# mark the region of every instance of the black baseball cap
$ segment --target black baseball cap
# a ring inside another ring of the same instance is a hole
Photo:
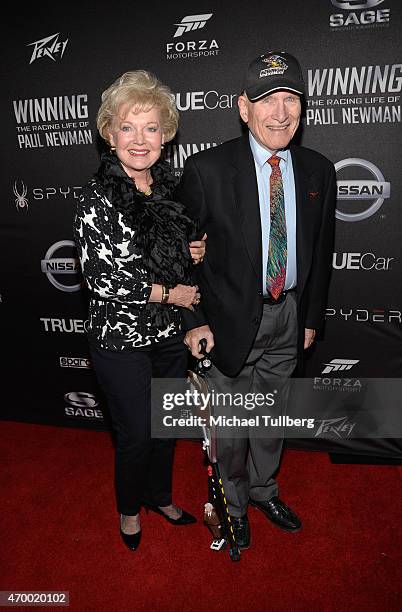
[[[246,93],[250,101],[255,101],[277,90],[289,90],[301,95],[305,95],[305,88],[300,65],[296,58],[287,52],[272,51],[259,56],[250,63],[246,72],[243,89]]]

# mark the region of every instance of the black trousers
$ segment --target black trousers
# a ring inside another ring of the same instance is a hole
[[[151,350],[115,352],[91,347],[91,355],[96,375],[106,396],[115,438],[115,488],[118,513],[129,515],[138,514],[142,502],[146,501],[161,506],[172,504],[172,470],[175,439],[151,439],[151,378],[177,378],[186,377],[188,352],[181,340],[166,346],[160,345]]]

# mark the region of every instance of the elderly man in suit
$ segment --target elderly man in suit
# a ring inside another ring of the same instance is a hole
[[[291,143],[300,123],[302,97],[305,91],[300,65],[295,57],[285,51],[263,53],[249,64],[238,104],[241,118],[248,128],[246,134],[212,149],[195,154],[187,159],[178,195],[209,238],[204,262],[197,271],[202,304],[186,316],[187,332],[185,342],[194,356],[200,357],[199,340],[205,337],[213,362],[213,375],[217,380],[290,379],[302,362],[304,350],[311,346],[323,325],[332,255],[336,196],[335,166],[318,152]],[[278,527],[291,533],[301,528],[299,517],[279,498],[275,475],[279,466],[283,439],[248,436],[218,439],[218,454],[227,499],[239,548],[249,548],[250,530],[247,513],[248,503],[259,509]]]

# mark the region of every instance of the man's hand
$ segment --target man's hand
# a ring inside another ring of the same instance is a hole
[[[200,360],[203,356],[199,351],[199,346],[200,340],[205,338],[207,342],[206,348],[206,352],[209,353],[214,346],[214,339],[213,334],[208,325],[205,325],[192,329],[185,334],[184,342],[191,351],[192,355]]]
[[[305,328],[304,348],[305,349],[306,349],[310,348],[313,343],[315,339],[316,334],[316,330],[315,329]]]
[[[189,243],[190,251],[191,256],[194,263],[195,264],[201,263],[203,260],[205,255],[207,234],[205,233],[201,240],[197,241],[192,241]]]

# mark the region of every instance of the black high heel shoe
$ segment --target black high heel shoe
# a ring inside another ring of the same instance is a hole
[[[175,525],[187,525],[196,523],[197,519],[192,515],[182,509],[182,513],[180,517],[176,519],[171,518],[158,507],[152,504],[144,503],[143,506],[147,514],[150,510],[160,515],[166,519],[170,524]]]
[[[141,528],[138,533],[132,534],[127,534],[123,532],[121,528],[121,523],[120,526],[120,534],[122,539],[124,543],[130,550],[135,551],[139,546],[141,539],[141,534],[142,536]]]

